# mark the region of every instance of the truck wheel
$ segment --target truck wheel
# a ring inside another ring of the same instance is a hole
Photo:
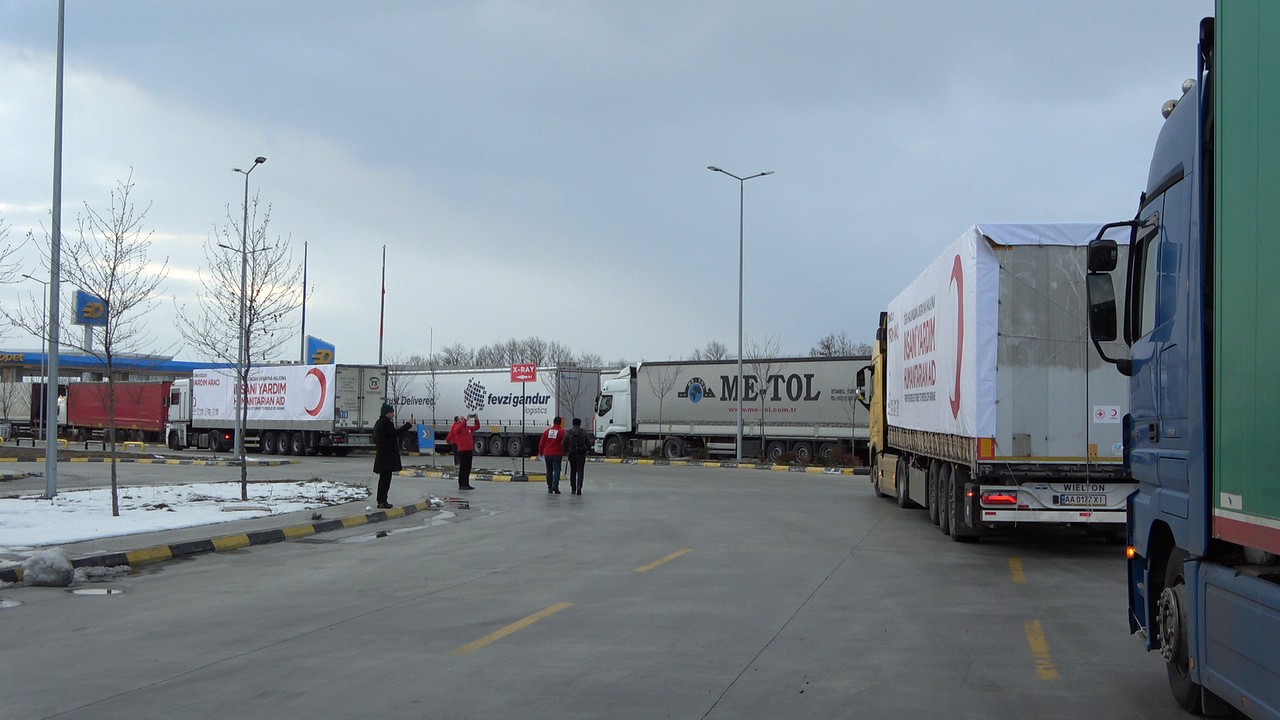
[[[952,502],[954,498],[953,485],[953,480],[955,469],[948,464],[947,471],[935,486],[937,496],[938,514],[939,518],[938,525],[944,535],[951,535]]]
[[[168,432],[167,443],[168,448],[172,450],[178,450],[178,434],[176,430]]]
[[[492,456],[504,456],[506,448],[504,439],[499,435],[493,435],[489,437],[488,446],[488,454]]]
[[[769,463],[774,464],[778,463],[786,452],[786,444],[780,441],[770,441],[766,447],[766,459]]]
[[[604,443],[604,453],[606,457],[614,458],[621,457],[622,451],[622,441],[617,435],[607,437]]]
[[[272,431],[264,431],[260,436],[259,440],[261,452],[268,455],[276,454],[278,450],[276,443],[276,433]]]
[[[812,462],[813,456],[812,446],[807,442],[798,442],[793,447],[793,452],[796,461],[802,464],[808,464]]]
[[[829,465],[835,462],[838,445],[834,443],[822,443],[819,447],[816,455],[818,462],[825,465]]]
[[[896,501],[899,508],[905,509],[911,506],[909,494],[910,483],[909,474],[910,467],[905,461],[901,461],[901,473],[899,476],[896,489]]]
[[[870,476],[872,488],[876,497],[881,498],[888,497],[887,494],[883,493],[880,486],[880,471],[881,457],[880,453],[873,452],[871,455]]]
[[[683,438],[675,437],[670,437],[664,440],[662,453],[663,457],[669,460],[681,458],[686,456],[685,444]]]
[[[1180,706],[1192,713],[1201,713],[1201,686],[1190,679],[1187,636],[1186,593],[1186,582],[1183,564],[1188,558],[1187,552],[1179,548],[1174,548],[1168,557],[1164,575],[1164,586],[1157,603],[1157,632],[1160,642],[1160,652],[1165,661],[1171,692]]]
[[[474,449],[473,454],[476,456],[484,456],[488,454],[489,445],[488,444],[489,437],[487,436],[476,437],[474,443]]]
[[[944,462],[939,462],[937,472],[927,490],[928,514],[931,522],[935,525],[940,525],[941,519],[941,507],[940,503],[943,496],[940,490],[949,480],[951,472],[951,464]]]
[[[294,456],[306,456],[306,445],[304,436],[301,431],[294,431],[289,434],[290,451]]]
[[[524,446],[525,444],[522,436],[517,435],[507,439],[506,444],[506,450],[508,456],[515,457],[522,457],[525,453]]]

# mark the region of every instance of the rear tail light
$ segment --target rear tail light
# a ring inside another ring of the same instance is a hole
[[[981,498],[983,505],[1010,505],[1015,506],[1019,503],[1016,492],[998,491],[983,491]]]

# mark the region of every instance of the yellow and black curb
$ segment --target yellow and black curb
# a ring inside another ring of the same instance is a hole
[[[117,457],[116,463],[125,463],[167,465],[226,466],[239,466],[239,462],[233,459],[221,460],[212,460],[157,458]],[[299,460],[255,460],[251,459],[246,462],[252,467],[268,467],[299,463]],[[59,460],[60,463],[68,462],[73,463],[111,463],[111,457],[95,457],[91,458],[73,457],[66,460]],[[45,463],[47,457],[41,456],[24,462]],[[0,458],[0,462],[18,462],[17,458],[6,457]]]
[[[274,529],[229,535],[208,539],[190,541],[124,552],[116,552],[79,558],[71,560],[73,567],[91,567],[136,566],[166,561],[176,558],[214,552],[224,552],[251,546],[282,542],[321,533],[396,519],[431,509],[428,500],[416,503],[344,518]],[[19,566],[0,570],[0,582],[23,583],[24,569]]]

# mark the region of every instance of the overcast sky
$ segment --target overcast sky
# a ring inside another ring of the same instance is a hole
[[[1164,103],[1194,71],[1199,18],[1213,12],[1212,0],[1029,2],[1025,0],[956,2],[835,0],[678,2],[409,0],[401,2],[68,0],[66,4],[62,228],[69,235],[86,202],[101,210],[130,171],[154,241],[152,258],[170,263],[165,300],[148,317],[158,349],[188,360],[204,360],[176,343],[174,304],[193,305],[206,244],[241,208],[245,177],[231,172],[261,155],[269,160],[250,175],[250,192],[272,207],[269,235],[290,241],[298,265],[309,243],[307,332],[334,343],[341,362],[377,361],[381,249],[386,246],[386,358],[536,335],[612,361],[682,358],[711,339],[737,350],[739,182],[707,168],[708,164],[741,176],[774,171],[745,183],[745,332],[749,340],[776,336],[784,354],[803,354],[833,331],[869,343],[879,311],[944,248],[975,222],[1120,220],[1133,216]],[[14,243],[32,230],[40,244],[24,250],[24,271],[40,277],[52,199],[57,2],[0,0],[0,212]],[[3,304],[39,302],[40,284],[0,287]],[[8,328],[0,349],[36,349],[37,339]],[[295,340],[280,359],[298,359]]]

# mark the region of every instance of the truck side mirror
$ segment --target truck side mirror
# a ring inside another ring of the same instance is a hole
[[[1117,340],[1117,312],[1114,287],[1111,275],[1102,272],[1090,272],[1086,277],[1089,306],[1089,326],[1091,338],[1096,342],[1109,342]],[[1090,246],[1090,260],[1092,261],[1094,248]]]
[[[1089,243],[1087,257],[1087,268],[1090,273],[1108,273],[1114,271],[1118,262],[1118,244],[1112,239],[1097,239]],[[1114,304],[1114,292],[1113,297]]]

